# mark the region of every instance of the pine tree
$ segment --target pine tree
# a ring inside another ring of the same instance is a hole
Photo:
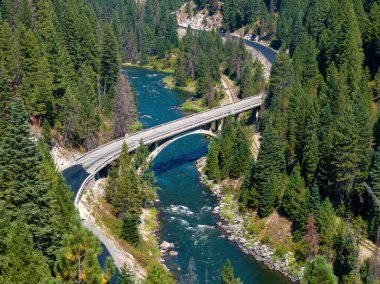
[[[48,256],[53,259],[55,259],[55,254],[58,248],[63,235],[67,233],[75,217],[75,208],[72,201],[73,199],[71,190],[67,185],[61,173],[58,172],[53,159],[46,144],[40,140],[39,147],[43,157],[41,163],[40,178],[47,185],[49,197],[52,199],[51,212],[51,225],[53,229],[53,245],[47,252]]]
[[[234,158],[230,172],[230,177],[234,178],[238,178],[246,174],[250,164],[250,162],[253,157],[251,150],[251,142],[247,134],[247,131],[240,125],[238,125],[235,131],[235,135],[234,139],[235,149]]]
[[[256,165],[255,172],[256,170],[255,179],[255,186],[259,193],[263,190],[264,185],[270,175],[274,175],[278,176],[285,171],[285,161],[284,148],[279,136],[270,121],[267,121],[266,125],[261,138],[260,145],[260,149]]]
[[[353,232],[347,232],[347,233],[339,235],[336,242],[336,248],[337,256],[334,263],[334,270],[336,274],[342,277],[346,275],[352,274],[353,271],[356,270],[357,264],[357,252],[356,248],[357,246],[353,236]]]
[[[149,150],[142,140],[140,140],[140,144],[136,151],[134,155],[134,164],[136,169],[138,169],[142,166],[144,166],[146,169],[147,159],[150,153]]]
[[[123,74],[119,73],[117,81],[116,89],[116,93],[113,99],[113,131],[112,138],[117,139],[122,137],[126,135],[130,129],[132,124],[135,120],[137,111],[136,110],[135,96],[131,86],[127,78]]]
[[[306,230],[306,235],[304,236],[304,240],[306,241],[309,246],[310,252],[309,256],[314,258],[317,254],[319,249],[319,244],[318,246],[319,241],[319,237],[315,223],[315,219],[313,214],[309,214],[307,219]]]
[[[327,261],[325,256],[316,256],[315,258],[308,261],[305,268],[304,275],[302,279],[302,284],[317,284],[321,283],[332,284],[337,284],[339,279],[334,275],[332,267]]]
[[[316,182],[314,182],[314,183],[310,189],[309,194],[309,210],[311,213],[316,214],[318,211],[320,207],[321,203],[320,199],[319,188]]]
[[[380,3],[374,1],[369,14],[368,19],[368,24],[366,28],[365,37],[365,44],[366,54],[368,58],[368,62],[370,66],[373,73],[377,71],[379,67],[380,57],[380,22],[379,18],[380,12]]]
[[[290,217],[299,224],[302,225],[306,221],[307,215],[307,208],[308,198],[307,191],[305,188],[304,182],[300,174],[298,167],[295,167],[292,172],[290,177],[289,182],[285,191],[282,202],[282,205],[285,211],[288,215]]]
[[[50,273],[46,258],[42,254],[42,253],[34,248],[32,236],[30,233],[29,228],[25,223],[17,221],[12,224],[6,242],[6,253],[5,258],[2,264],[3,272],[0,278],[4,283],[40,283],[50,277]]]
[[[207,161],[206,168],[206,173],[208,177],[216,181],[219,181],[220,177],[219,160],[219,147],[218,142],[216,139],[212,139],[208,147]]]
[[[57,260],[55,264],[56,279],[59,281],[84,283],[101,283],[101,269],[97,259],[102,250],[98,239],[91,234],[88,230],[80,226],[80,224],[76,224],[71,228],[70,232],[64,235],[62,240],[61,247],[57,255]]]
[[[39,176],[41,168],[41,155],[36,144],[29,138],[29,128],[27,116],[21,99],[16,99],[12,104],[10,112],[9,122],[6,129],[0,144],[0,155],[2,158],[0,161],[0,199],[5,201],[6,206],[14,218],[18,218],[28,224],[38,249],[45,251],[50,247],[52,234],[51,221],[51,199],[49,195],[47,186]]]
[[[21,45],[21,56],[22,80],[20,92],[26,103],[27,112],[37,116],[45,115],[52,107],[53,103],[53,79],[49,64],[43,46],[40,46],[35,35],[30,29],[21,33],[20,43]]]
[[[373,192],[377,195],[376,196],[380,197],[380,145],[375,152],[374,157],[373,165],[372,168],[370,172],[370,179]]]
[[[106,200],[114,206],[115,213],[118,218],[122,219],[125,212],[129,212],[137,216],[139,216],[141,212],[142,200],[142,194],[139,185],[139,179],[131,162],[131,158],[128,152],[127,144],[123,143],[122,152],[118,160],[119,165],[111,170],[109,178],[105,189]]]
[[[230,260],[227,260],[223,268],[222,273],[222,284],[234,284],[235,282],[234,274],[232,265],[231,264]]]
[[[10,226],[11,222],[11,217],[7,210],[5,206],[5,202],[1,200],[0,201],[0,255],[5,255],[6,247],[7,236],[9,235]]]
[[[306,185],[311,185],[314,180],[319,161],[319,144],[318,133],[316,127],[317,122],[311,122],[314,120],[309,118],[306,130],[306,134],[305,145],[303,150],[302,165],[302,172],[305,179]]]
[[[222,179],[226,178],[229,176],[233,161],[234,157],[234,141],[233,139],[234,131],[232,123],[229,119],[227,122],[222,134],[222,143],[221,143],[219,152],[220,154],[220,174]]]
[[[147,272],[146,284],[173,284],[175,283],[171,275],[169,275],[163,266],[157,263],[153,263],[149,268]]]
[[[53,147],[52,146],[52,140],[50,126],[48,120],[45,118],[43,122],[42,129],[42,136],[44,141],[49,148]]]
[[[5,23],[0,23],[0,56],[2,60],[0,60],[0,137],[2,137],[8,120],[10,107],[15,95],[14,77],[18,74],[19,62],[18,52],[19,47],[18,46],[17,35],[13,33],[8,23],[4,22]]]
[[[266,181],[260,194],[260,203],[258,213],[260,217],[266,217],[270,215],[273,211],[273,208],[275,204],[277,187],[276,180],[275,176],[271,175]]]
[[[118,275],[119,279],[118,284],[135,284],[136,282],[135,276],[131,268],[129,267],[123,267]]]
[[[101,68],[102,88],[102,92],[104,92],[104,96],[107,93],[114,94],[114,88],[116,84],[119,70],[119,62],[118,45],[117,40],[110,26],[106,24],[103,29],[102,45],[101,56],[101,63],[100,61]],[[103,101],[107,102],[107,97],[105,97]]]
[[[332,204],[327,198],[321,204],[320,208],[316,214],[316,222],[318,230],[320,237],[320,241],[321,245],[323,245],[328,248],[332,248],[334,241],[336,229],[336,221],[335,212]]]
[[[351,107],[349,104],[338,118],[335,128],[333,142],[332,140],[331,170],[333,174],[333,178],[330,182],[333,195],[340,204],[342,204],[354,186],[355,180],[359,165],[359,139],[356,121]]]
[[[124,215],[123,225],[121,230],[120,237],[125,240],[129,243],[134,246],[138,245],[140,241],[140,238],[138,230],[139,217],[132,214],[128,212],[127,211]]]

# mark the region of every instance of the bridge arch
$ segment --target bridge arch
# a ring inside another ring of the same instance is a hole
[[[200,134],[206,135],[212,137],[217,137],[217,134],[213,132],[210,130],[201,129],[197,129],[190,132],[183,133],[179,135],[175,136],[169,140],[168,140],[160,145],[151,152],[147,159],[148,162],[150,162],[154,160],[165,148],[174,142],[187,136],[193,135]]]

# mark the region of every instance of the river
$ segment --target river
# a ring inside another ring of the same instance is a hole
[[[260,283],[272,284],[291,283],[288,279],[279,273],[270,270],[249,256],[240,251],[236,245],[220,236],[222,232],[217,228],[218,216],[212,213],[212,208],[216,206],[217,200],[212,196],[210,191],[200,182],[198,173],[195,165],[195,161],[206,154],[209,140],[200,135],[192,135],[176,141],[163,150],[153,162],[153,168],[157,181],[159,199],[158,208],[160,212],[159,217],[161,228],[159,235],[160,241],[164,240],[175,244],[175,250],[180,253],[176,257],[168,256],[164,257],[166,265],[173,273],[177,281],[183,279],[187,273],[190,258],[194,259],[194,271],[197,276],[199,283],[220,283],[220,272],[227,259],[231,260],[236,277],[240,277],[245,284]],[[188,98],[189,94],[172,91],[164,87],[162,80],[167,74],[159,72],[133,68],[129,68],[122,70],[128,77],[137,95],[137,102],[139,117],[144,129],[190,114],[177,109]]]

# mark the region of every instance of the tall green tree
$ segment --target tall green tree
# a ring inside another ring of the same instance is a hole
[[[64,235],[62,240],[61,247],[57,255],[57,260],[55,264],[56,279],[59,281],[63,281],[67,283],[101,283],[101,282],[105,275],[102,271],[97,259],[98,256],[102,251],[99,240],[86,229],[77,224],[71,228],[70,232]],[[109,275],[105,276],[109,279]],[[106,272],[107,275],[109,268]]]
[[[121,230],[120,237],[130,243],[131,245],[136,246],[139,244],[140,240],[139,231],[138,233],[139,216],[137,216],[131,213],[127,212],[124,215],[123,225]]]
[[[33,242],[32,236],[27,225],[25,223],[17,221],[12,224],[6,242],[6,255],[3,261],[2,266],[3,272],[0,277],[0,280],[5,283],[39,283],[50,278],[50,271],[46,259],[41,252],[35,249]]]
[[[28,224],[33,237],[37,244],[36,248],[45,251],[50,247],[52,234],[51,219],[52,221],[51,210],[52,200],[48,193],[48,189],[46,184],[39,176],[41,168],[41,154],[36,144],[29,138],[29,129],[28,120],[25,109],[21,100],[16,98],[11,107],[9,121],[3,137],[0,143],[0,154],[2,158],[0,162],[0,199],[5,201],[5,205],[11,213],[12,218],[21,220]]]
[[[206,174],[212,179],[216,181],[219,181],[220,177],[219,158],[219,145],[217,140],[216,139],[212,139],[208,147],[207,161],[206,168]]]
[[[302,280],[302,284],[316,284],[320,283],[333,284],[339,283],[337,277],[334,275],[332,267],[327,261],[325,256],[321,256],[320,255],[312,259],[307,262]]]

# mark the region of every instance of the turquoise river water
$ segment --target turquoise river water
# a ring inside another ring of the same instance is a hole
[[[220,283],[220,272],[227,259],[231,260],[236,277],[240,277],[245,284],[276,283],[291,283],[288,279],[276,272],[270,270],[249,256],[240,251],[236,245],[220,236],[222,232],[217,228],[218,216],[212,213],[212,208],[217,205],[217,200],[212,196],[210,191],[200,182],[198,173],[195,165],[195,161],[206,154],[209,140],[200,135],[192,135],[176,141],[163,150],[155,160],[152,167],[156,177],[160,202],[158,203],[160,228],[159,236],[160,242],[164,240],[175,244],[175,250],[179,252],[178,256],[165,256],[165,264],[173,273],[177,281],[181,283],[190,283],[184,279],[188,269],[190,258],[194,260],[195,265],[193,270],[197,276],[198,283]],[[163,85],[162,80],[167,74],[159,72],[132,68],[128,68],[123,71],[128,77],[137,95],[139,119],[143,123],[143,128],[147,128],[182,117],[188,114],[177,108],[188,98],[189,94],[171,91]]]

